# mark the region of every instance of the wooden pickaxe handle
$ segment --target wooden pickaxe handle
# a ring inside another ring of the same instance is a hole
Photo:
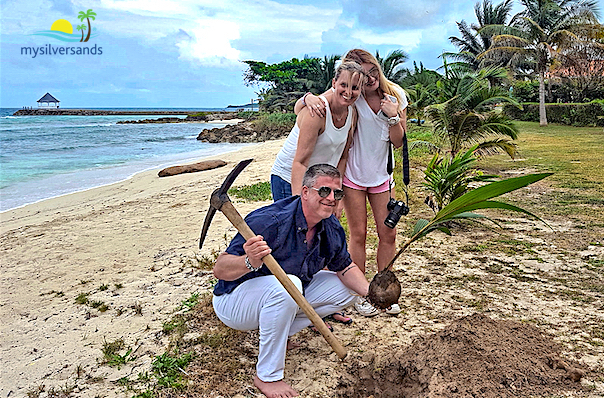
[[[340,359],[346,358],[347,350],[343,347],[335,336],[328,328],[313,308],[270,253],[262,259],[272,273],[279,281],[314,325],[320,332],[336,353]],[[256,235],[247,224],[243,218],[235,208],[230,201],[222,204],[220,210],[237,229],[246,241]]]

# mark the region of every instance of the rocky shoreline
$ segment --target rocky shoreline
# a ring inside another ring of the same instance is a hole
[[[283,138],[287,136],[291,130],[291,126],[276,127],[268,128],[257,128],[255,121],[246,121],[220,128],[216,128],[204,130],[198,135],[197,140],[210,143],[248,143],[261,142]]]
[[[238,119],[239,113],[226,111],[214,112],[169,111],[125,111],[82,109],[20,109],[12,115],[17,116],[34,116],[63,115],[68,116],[123,115],[171,115],[154,119],[118,121],[117,124],[142,124],[181,123],[190,123],[211,122]],[[251,143],[284,138],[289,134],[292,126],[259,127],[255,120],[251,120],[228,125],[224,127],[202,130],[196,139],[203,142],[214,143]],[[170,117],[174,115],[186,115],[186,117]]]

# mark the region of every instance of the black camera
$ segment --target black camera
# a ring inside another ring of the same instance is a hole
[[[399,221],[401,216],[409,214],[409,207],[402,201],[398,201],[391,197],[388,204],[387,203],[387,208],[390,212],[386,218],[384,222],[385,225],[393,229]]]

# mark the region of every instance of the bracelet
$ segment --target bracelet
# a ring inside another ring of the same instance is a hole
[[[246,256],[245,259],[245,264],[248,269],[252,271],[256,272],[261,268],[263,264],[262,264],[259,266],[257,268],[252,266],[249,260],[248,256]]]
[[[313,94],[310,92],[306,92],[308,93],[305,93],[301,100],[304,105],[306,106],[305,98],[310,94]]]

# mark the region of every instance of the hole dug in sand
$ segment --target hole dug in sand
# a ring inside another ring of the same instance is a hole
[[[493,320],[486,316],[478,313],[457,320],[435,334],[420,337],[409,346],[399,350],[384,350],[385,354],[379,357],[367,351],[348,358],[348,376],[340,380],[337,390],[338,397],[373,397],[377,398],[424,397],[475,397],[490,398],[532,396],[540,396],[557,392],[583,389],[579,382],[585,371],[576,361],[560,359],[560,346],[549,336],[534,326],[509,320]]]

